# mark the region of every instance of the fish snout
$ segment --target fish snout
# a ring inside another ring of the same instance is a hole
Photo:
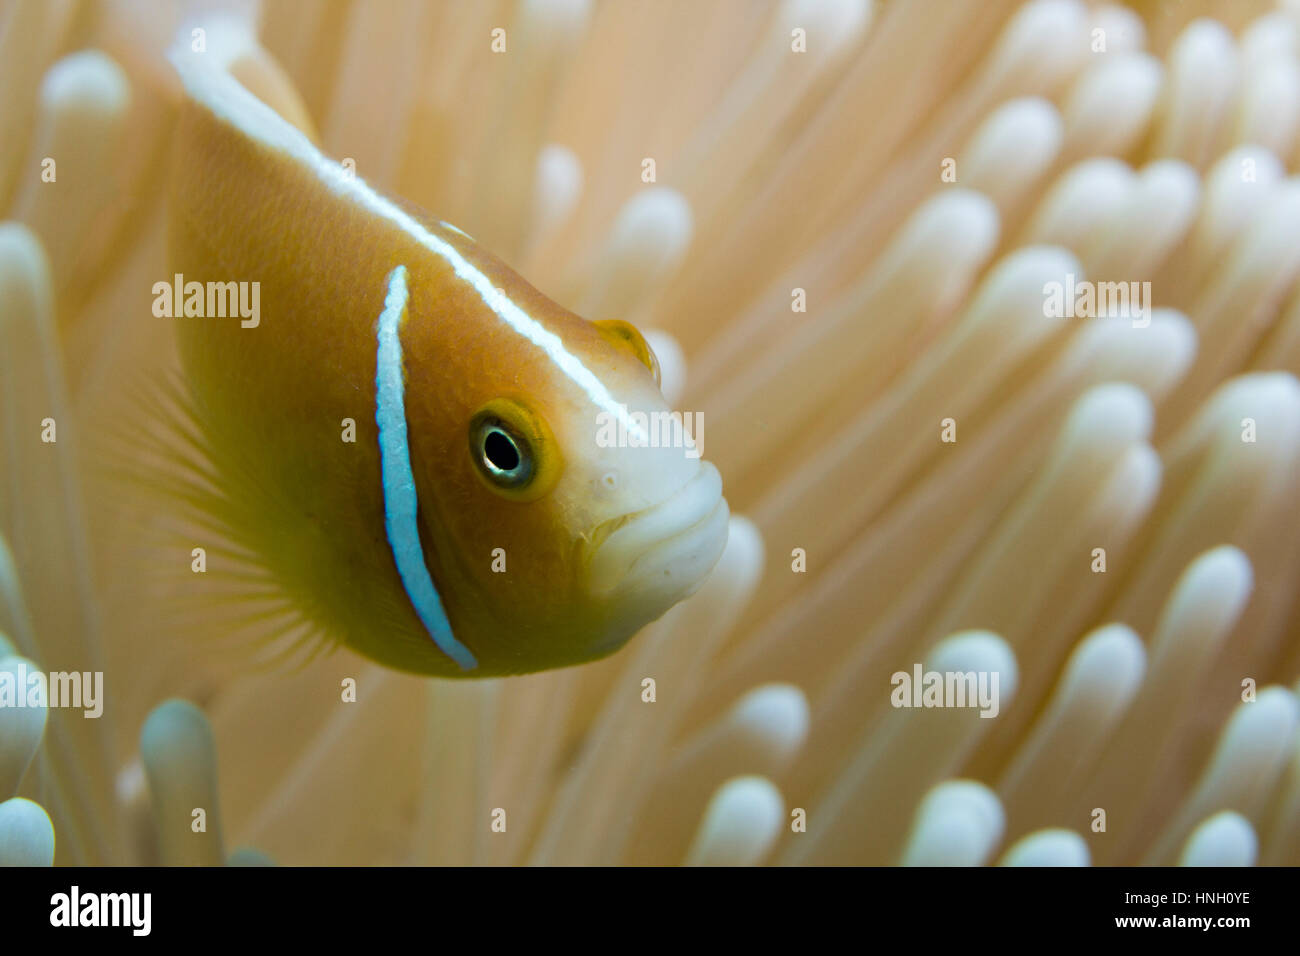
[[[650,607],[662,604],[659,613],[696,590],[715,565],[726,544],[729,514],[718,471],[711,463],[703,460],[693,476],[664,500],[645,509],[605,522],[591,538],[597,544],[590,557],[588,583],[593,596],[616,600],[625,599]]]

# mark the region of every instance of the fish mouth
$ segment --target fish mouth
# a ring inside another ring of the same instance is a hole
[[[663,501],[644,510],[616,518],[597,529],[592,539],[599,542],[590,559],[589,586],[594,595],[607,596],[637,591],[652,601],[657,597],[668,605],[695,591],[721,555],[726,542],[729,510],[722,493],[720,474],[712,464],[702,461],[700,470],[687,483]]]

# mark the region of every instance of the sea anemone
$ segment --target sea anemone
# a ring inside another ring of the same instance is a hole
[[[29,862],[263,862],[225,849],[224,833],[290,864],[1298,864],[1300,847],[1300,665],[1300,515],[1300,180],[1300,4],[1153,2],[1134,8],[1075,0],[896,0],[450,3],[350,0],[213,5],[13,1],[0,25],[0,204],[16,222],[0,227],[1,488],[0,665],[105,673],[104,718],[51,708],[43,731],[34,712],[0,710],[0,800],[0,858]],[[371,183],[466,229],[554,299],[588,317],[620,316],[649,331],[671,402],[700,414],[734,514],[728,548],[705,586],[603,662],[523,677],[475,681],[420,680],[340,651],[269,669],[230,649],[230,638],[287,639],[280,606],[248,604],[235,554],[215,547],[208,574],[190,574],[190,548],[208,532],[201,518],[177,510],[164,464],[149,483],[122,479],[122,459],[169,460],[157,385],[180,382],[172,327],[148,308],[163,258],[169,136],[181,92],[163,52],[180,32],[228,50],[230,72],[278,111],[319,131],[322,148]],[[997,679],[991,707],[907,707],[906,679],[935,671]],[[1123,286],[1123,305],[1053,310],[1050,291]]]

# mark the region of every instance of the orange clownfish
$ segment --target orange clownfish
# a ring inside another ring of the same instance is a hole
[[[691,442],[648,441],[645,423],[668,416],[654,355],[640,334],[626,322],[587,322],[551,301],[455,227],[420,216],[324,156],[310,140],[223,70],[178,57],[185,92],[176,132],[168,252],[178,288],[234,289],[231,283],[253,284],[256,318],[177,317],[179,346],[193,408],[225,497],[220,520],[321,632],[382,664],[406,671],[455,677],[517,674],[600,659],[699,586],[724,550],[729,516],[717,469],[701,459]]]

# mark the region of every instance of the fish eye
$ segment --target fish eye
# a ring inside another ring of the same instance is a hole
[[[533,476],[534,466],[532,452],[527,440],[512,431],[507,424],[491,415],[479,416],[471,433],[472,451],[482,473],[490,482],[503,488],[516,489],[526,486]]]
[[[488,486],[505,497],[521,501],[531,500],[543,494],[554,485],[559,470],[558,451],[546,423],[523,403],[509,398],[499,398],[486,403],[471,419],[468,436],[469,451],[476,470]]]

